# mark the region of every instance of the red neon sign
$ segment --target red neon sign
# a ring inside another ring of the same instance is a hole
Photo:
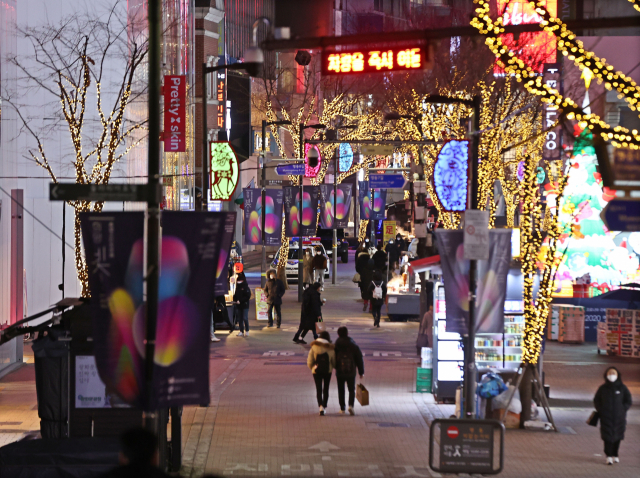
[[[515,40],[512,34],[500,35],[500,39],[506,47],[513,52],[537,73],[542,73],[545,63],[556,63],[557,52],[555,35],[551,32],[528,32],[520,34],[519,40]],[[542,17],[536,12],[534,7],[526,0],[497,0],[498,13],[502,17],[504,25],[536,24],[542,22]],[[546,9],[554,18],[557,14],[557,0],[546,0]],[[505,73],[500,66],[496,65],[493,73]]]
[[[395,71],[404,71],[422,69],[427,66],[427,55],[425,46],[416,46],[403,48],[377,48],[335,52],[322,52],[322,75],[338,75]]]

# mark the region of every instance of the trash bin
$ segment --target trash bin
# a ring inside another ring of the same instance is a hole
[[[56,326],[40,332],[38,337],[33,343],[32,347],[34,354],[36,386],[36,390],[38,405],[38,415],[41,420],[41,432],[42,438],[63,438],[68,437],[69,371],[69,342],[66,331],[62,327]]]

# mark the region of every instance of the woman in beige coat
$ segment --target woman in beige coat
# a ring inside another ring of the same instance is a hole
[[[303,287],[306,289],[311,283],[313,273],[312,264],[313,257],[311,249],[306,249],[303,258]]]
[[[311,349],[308,356],[307,365],[312,371],[316,387],[317,397],[317,401],[319,408],[319,415],[324,416],[327,406],[329,395],[329,386],[332,373],[336,363],[334,346],[331,342],[329,333],[324,331],[319,334],[319,338],[315,340],[311,344]]]

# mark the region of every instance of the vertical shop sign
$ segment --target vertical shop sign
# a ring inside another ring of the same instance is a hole
[[[218,103],[216,111],[216,126],[220,131],[225,129],[226,120],[225,103],[226,105],[225,89],[225,85],[226,77],[224,72],[218,72],[216,78],[216,99]]]
[[[164,151],[172,153],[182,152],[186,152],[186,76],[182,75],[166,75],[164,85]]]
[[[543,148],[543,160],[547,161],[562,160],[562,128],[559,124],[554,128],[552,128],[558,117],[558,106],[553,103],[545,103],[544,108],[545,116],[544,127],[547,131]],[[546,85],[556,90],[561,94],[563,94],[560,63],[548,63],[544,65],[544,74],[543,78]]]

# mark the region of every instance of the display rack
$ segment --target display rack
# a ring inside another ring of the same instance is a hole
[[[502,368],[512,368],[516,369],[522,360],[522,341],[524,330],[524,317],[521,312],[505,312],[505,318],[504,329],[502,333],[477,333],[475,346],[476,350],[476,362],[479,367]]]

